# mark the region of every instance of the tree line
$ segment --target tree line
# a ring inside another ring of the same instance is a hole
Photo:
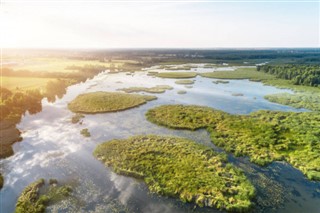
[[[293,81],[294,85],[299,85],[314,86],[316,87],[320,85],[320,66],[318,65],[308,65],[289,64],[285,65],[265,65],[257,66],[257,71],[259,71],[274,75],[279,78]]]

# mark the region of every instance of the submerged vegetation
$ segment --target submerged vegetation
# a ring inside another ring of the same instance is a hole
[[[235,96],[244,96],[244,94],[242,93],[233,93],[230,95]]]
[[[194,81],[192,80],[179,80],[175,81],[176,84],[180,84],[187,85],[194,84]]]
[[[215,80],[217,81],[212,81],[212,83],[217,84],[226,84],[230,82],[226,80]]]
[[[307,112],[303,113],[262,111],[257,112],[246,115],[233,115],[206,107],[196,106],[170,105],[165,105],[149,110],[146,115],[148,120],[155,123],[172,128],[193,130],[201,128],[207,128],[211,135],[212,142],[218,146],[223,148],[227,151],[233,153],[237,156],[249,156],[251,161],[259,165],[266,165],[274,161],[282,160],[286,161],[304,173],[308,179],[315,180],[320,180],[320,145],[318,142],[319,135],[320,117],[319,113],[313,113]]]
[[[85,137],[90,137],[91,135],[88,129],[86,127],[84,130],[83,128],[80,132],[80,134],[84,136]]]
[[[163,78],[193,78],[197,76],[197,73],[195,72],[162,72],[155,74],[155,76]]]
[[[48,185],[46,185],[44,179],[39,179],[25,188],[19,197],[16,206],[15,213],[45,213],[46,207],[50,205],[61,201],[67,197],[71,195],[72,190],[70,186],[64,185],[62,186],[58,186],[57,183]]]
[[[76,113],[71,119],[71,122],[74,124],[78,123],[82,120],[81,119],[85,117],[84,115],[80,113]]]
[[[297,93],[293,94],[285,93],[278,93],[280,94],[276,94],[266,95],[265,98],[270,101],[273,102],[285,105],[289,105],[294,107],[297,108],[304,108],[316,111],[320,111],[320,93]]]
[[[4,182],[2,174],[0,172],[0,190],[1,190],[3,186],[3,182]]]
[[[72,111],[78,113],[96,113],[113,112],[120,111],[128,109],[144,104],[148,101],[156,99],[156,96],[149,96],[134,94],[128,94],[117,92],[93,92],[91,93],[81,94],[68,104],[68,108]]]
[[[158,85],[154,87],[133,87],[118,89],[121,91],[123,91],[127,93],[141,92],[152,93],[163,93],[167,90],[171,90],[174,88],[168,85]]]
[[[179,95],[185,94],[188,92],[184,90],[180,90],[176,92],[178,93],[176,94],[181,94]]]
[[[178,197],[185,202],[193,202],[200,206],[216,207],[219,209],[225,209],[229,211],[237,211],[241,212],[249,209],[252,204],[250,200],[254,195],[255,191],[254,188],[244,175],[242,171],[238,169],[226,162],[226,156],[215,152],[211,149],[186,139],[174,137],[168,137],[149,135],[142,135],[120,140],[116,139],[98,145],[94,152],[94,156],[112,168],[117,173],[143,179],[146,183],[151,191],[164,195]]]

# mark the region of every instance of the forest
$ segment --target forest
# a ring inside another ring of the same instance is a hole
[[[318,65],[305,65],[291,64],[288,64],[284,65],[265,65],[257,66],[257,71],[259,71],[274,75],[279,78],[283,79],[290,80],[296,85],[316,86],[320,85],[320,66]]]

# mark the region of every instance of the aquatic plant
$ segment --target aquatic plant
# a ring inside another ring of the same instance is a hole
[[[79,123],[81,119],[85,117],[84,115],[80,113],[77,113],[72,117],[71,122],[74,124]]]
[[[4,181],[2,174],[0,172],[0,189],[2,189]]]
[[[320,111],[320,92],[318,93],[294,93],[296,94],[283,93],[267,95],[264,98],[272,102],[279,103],[284,105],[288,105],[292,106],[296,108],[305,108],[316,111]]]
[[[256,68],[239,68],[233,71],[223,71],[215,72],[199,73],[200,76],[209,78],[224,79],[248,79],[252,80],[259,81],[270,79],[275,79],[276,77],[272,75],[261,72],[256,71]]]
[[[163,78],[193,78],[197,76],[197,73],[193,72],[162,72],[155,74],[155,76]]]
[[[45,179],[40,179],[27,186],[22,192],[17,201],[16,206],[15,213],[44,213],[48,205],[49,205],[60,201],[71,195],[72,190],[70,186],[59,186],[55,185],[45,186]]]
[[[255,192],[254,188],[244,175],[242,171],[227,163],[225,155],[219,154],[207,147],[183,138],[158,136],[152,135],[141,135],[123,139],[115,139],[101,144],[97,146],[94,152],[94,156],[100,160],[107,166],[112,167],[113,171],[119,174],[142,179],[146,182],[150,191],[169,196],[178,197],[184,202],[193,202],[200,206],[216,207],[230,211],[237,211],[241,212],[249,209],[252,204],[250,200],[254,196]]]
[[[83,128],[80,132],[80,134],[84,136],[85,137],[90,137],[91,135],[88,129],[86,127],[84,130]]]
[[[176,129],[188,129],[193,130],[201,128],[206,128],[210,133],[212,141],[214,144],[225,149],[226,151],[234,153],[235,156],[249,156],[251,161],[259,165],[266,165],[274,161],[285,160],[293,166],[303,172],[309,180],[320,180],[320,144],[318,143],[320,132],[319,128],[320,124],[320,114],[315,112],[306,112],[302,113],[290,112],[259,111],[246,115],[233,115],[206,107],[196,106],[170,105],[165,105],[148,110],[146,114],[147,119],[154,123]]]
[[[230,82],[226,80],[214,80],[216,81],[212,81],[212,83],[217,84],[226,84]]]
[[[194,80],[178,80],[174,82],[177,84],[184,84],[182,85],[194,84]]]
[[[151,96],[135,94],[128,94],[117,92],[93,92],[91,93],[81,94],[68,104],[68,108],[72,111],[78,113],[96,113],[111,112],[120,111],[132,108],[144,104],[149,101],[156,99],[156,96]]]
[[[177,91],[177,94],[184,94],[188,93],[184,90],[181,90]]]
[[[127,93],[139,92],[156,93],[163,93],[167,90],[171,90],[174,88],[168,85],[158,85],[154,87],[133,87],[118,89],[119,91],[123,91]]]
[[[235,96],[244,96],[244,94],[242,93],[233,93],[230,95]]]

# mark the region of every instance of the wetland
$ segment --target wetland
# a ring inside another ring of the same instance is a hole
[[[41,100],[41,110],[32,113],[32,109],[22,114],[16,126],[21,142],[13,144],[10,155],[0,161],[1,168],[0,187],[2,182],[0,205],[3,212],[19,212],[31,205],[35,208],[31,212],[217,212],[231,211],[276,212],[318,212],[320,197],[319,119],[317,100],[312,94],[318,94],[318,88],[304,89],[305,85],[295,85],[285,79],[279,79],[270,74],[256,71],[254,67],[220,66],[211,63],[169,64],[145,67],[143,71],[131,72],[135,65],[124,67],[112,73],[102,70],[93,77],[66,87],[65,94],[53,99],[46,97]],[[178,93],[184,91],[183,95]]]

